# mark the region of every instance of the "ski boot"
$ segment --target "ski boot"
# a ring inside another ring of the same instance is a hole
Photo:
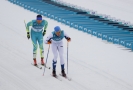
[[[55,78],[56,76],[56,72],[57,71],[53,70],[52,74]]]
[[[66,77],[65,70],[62,70],[61,72],[63,77]]]
[[[63,77],[66,77],[64,66],[64,64],[61,65],[61,71],[62,69],[61,73]]]
[[[44,62],[44,58],[42,56],[41,61],[41,65],[45,66],[43,65],[45,65]]]
[[[33,60],[34,60],[34,66],[37,66],[37,62],[35,57]]]

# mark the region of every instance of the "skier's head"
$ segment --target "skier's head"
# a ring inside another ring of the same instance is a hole
[[[41,15],[37,15],[36,19],[37,21],[37,23],[41,23],[42,21],[42,16]]]
[[[61,30],[59,26],[55,26],[57,27],[54,27],[55,34],[58,36],[60,36]]]

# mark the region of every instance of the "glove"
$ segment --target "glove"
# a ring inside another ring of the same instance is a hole
[[[70,40],[72,39],[68,37],[66,38],[68,42],[72,41]]]
[[[47,44],[51,44],[51,40],[50,39],[47,43]]]
[[[44,30],[43,35],[44,36],[46,34],[46,30]]]
[[[30,39],[30,35],[28,31],[27,34],[27,38]]]

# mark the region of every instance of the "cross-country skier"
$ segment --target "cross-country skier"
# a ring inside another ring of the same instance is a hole
[[[42,65],[44,65],[44,54],[43,41],[43,37],[46,33],[47,25],[48,27],[48,22],[45,20],[43,20],[41,15],[37,15],[36,20],[33,20],[27,23],[26,29],[27,31],[27,38],[29,39],[31,35],[31,38],[33,46],[33,57],[35,67],[37,64],[36,56],[37,54],[37,49],[38,47],[37,42],[38,42],[40,50],[41,62]],[[31,28],[31,32],[29,34],[29,27],[32,26]]]
[[[52,71],[53,76],[56,76],[56,66],[58,54],[59,51],[60,60],[61,68],[61,72],[64,77],[66,76],[65,71],[63,70],[65,70],[64,66],[65,62],[64,64],[63,51],[63,38],[65,37],[66,38],[68,42],[72,40],[71,39],[63,30],[61,30],[59,26],[56,26],[54,29],[54,30],[47,38],[45,42],[47,44],[51,44],[53,55],[54,55],[53,62],[52,67],[53,65],[53,73]]]

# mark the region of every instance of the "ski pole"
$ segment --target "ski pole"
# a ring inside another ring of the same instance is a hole
[[[24,19],[25,29],[27,27],[26,24],[25,20]]]
[[[67,43],[67,75],[68,73],[68,41]]]
[[[50,47],[50,43],[49,45],[47,55],[46,60],[46,64],[44,66],[44,70],[43,75],[44,77],[45,69],[47,67],[45,67],[47,63],[48,56]]]

